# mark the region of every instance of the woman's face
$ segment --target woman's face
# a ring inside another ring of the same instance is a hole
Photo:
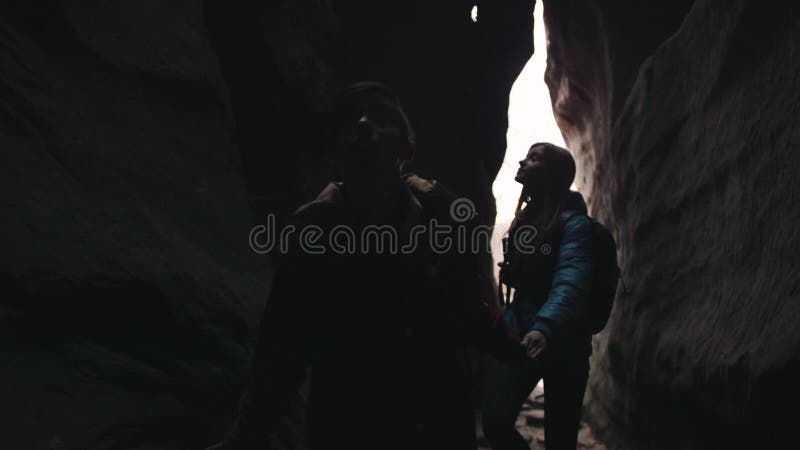
[[[531,188],[543,183],[544,179],[545,164],[545,158],[544,154],[545,150],[544,146],[533,146],[528,152],[525,158],[519,161],[519,168],[516,175],[515,180],[527,188]]]

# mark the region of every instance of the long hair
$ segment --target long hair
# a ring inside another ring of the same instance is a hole
[[[549,196],[548,208],[543,208],[543,199],[532,198],[527,189],[523,186],[515,211],[515,218],[512,227],[519,221],[533,224],[539,231],[538,236],[544,236],[549,235],[560,226],[560,217],[566,206],[566,200],[575,177],[576,169],[575,161],[568,150],[550,143],[538,142],[534,144],[530,148],[543,147],[542,157],[547,170],[542,173],[545,178],[542,182],[545,189],[534,195]]]

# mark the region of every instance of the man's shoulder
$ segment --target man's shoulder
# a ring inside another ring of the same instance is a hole
[[[412,173],[403,174],[403,179],[409,189],[425,211],[426,215],[443,223],[448,223],[452,222],[468,224],[472,223],[476,216],[474,203],[466,198],[461,198],[445,185],[437,180],[424,178]]]
[[[437,193],[441,193],[444,188],[436,179],[432,179],[424,178],[414,173],[406,173],[402,175],[403,181],[410,190],[416,194],[421,195],[428,195]]]
[[[331,182],[318,194],[317,198],[298,207],[293,213],[291,217],[291,221],[296,224],[322,224],[326,223],[336,216],[341,208],[341,188],[340,183]]]

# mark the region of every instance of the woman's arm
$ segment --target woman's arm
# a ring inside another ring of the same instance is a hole
[[[593,274],[592,224],[587,215],[575,214],[566,221],[563,232],[551,287],[546,301],[539,311],[531,330],[538,330],[549,340],[554,336],[562,336],[579,330],[584,319],[590,294]]]

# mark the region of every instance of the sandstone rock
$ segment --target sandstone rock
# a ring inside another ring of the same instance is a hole
[[[526,425],[531,426],[536,426],[540,427],[544,426],[544,410],[532,410],[523,413],[522,416],[524,418]]]
[[[252,335],[268,284],[267,260],[257,260],[246,243],[251,221],[241,167],[221,92],[221,77],[204,29],[200,5],[184,4],[180,13],[160,2],[138,2],[135,8],[91,2],[6,2],[0,18],[0,205],[0,275],[5,289],[0,301],[0,370],[4,448],[132,448],[147,445],[202,446],[221,433],[242,382]]]
[[[608,327],[596,340],[588,400],[590,418],[612,448],[776,448],[789,431],[793,406],[800,398],[796,381],[800,368],[800,332],[795,325],[800,315],[797,283],[800,276],[793,252],[800,247],[800,233],[795,225],[800,217],[800,194],[797,120],[800,14],[795,6],[784,8],[770,2],[697,0],[686,10],[687,3],[657,3],[632,9],[627,1],[616,5],[590,1],[548,3],[545,12],[553,51],[547,78],[565,138],[581,159],[579,181],[591,194],[592,212],[614,228],[626,281],[634,287],[632,296],[619,296]],[[659,14],[666,27],[640,29],[641,23],[656,23],[650,14]],[[634,58],[619,57],[635,47]]]

